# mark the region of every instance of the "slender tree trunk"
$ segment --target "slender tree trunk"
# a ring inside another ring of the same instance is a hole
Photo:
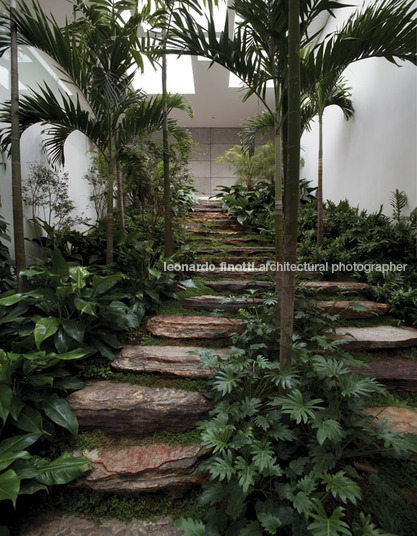
[[[166,30],[164,30],[164,53],[162,57],[162,87],[163,109],[163,159],[164,181],[164,210],[165,214],[164,218],[165,224],[165,257],[172,257],[173,249],[172,215],[171,194],[170,180],[169,159],[168,121],[167,100],[167,58],[165,52],[165,46]]]
[[[12,193],[13,215],[13,224],[15,259],[18,292],[24,291],[25,287],[25,282],[24,278],[20,276],[20,272],[26,268],[25,244],[24,239],[24,223],[22,194],[21,173],[20,146],[19,111],[18,65],[17,29],[14,18],[16,6],[15,0],[10,0],[10,13],[11,47],[10,51],[11,61],[11,148],[12,170]]]
[[[113,171],[114,173],[113,154],[113,147],[112,140],[110,140],[108,151],[109,151],[108,160],[108,173],[107,194],[107,198],[106,233],[107,231],[106,240],[106,264],[108,265],[112,263],[114,259],[114,199],[113,195],[114,185]]]
[[[288,177],[286,187],[286,207],[284,235],[284,261],[294,265],[297,260],[298,201],[299,195],[300,134],[301,136],[300,115],[300,27],[299,21],[300,0],[289,0],[289,41],[288,106],[289,110],[288,119]],[[292,343],[294,316],[295,278],[295,271],[285,270],[283,280],[281,319],[280,356],[280,366],[291,365],[292,359]]]
[[[274,133],[275,163],[274,177],[275,175],[275,259],[277,267],[276,276],[276,296],[277,302],[275,308],[275,326],[279,331],[281,322],[281,306],[282,284],[282,271],[278,269],[283,260],[283,231],[284,223],[283,200],[282,175],[281,154],[281,133],[279,121],[280,120],[276,114],[275,118]],[[277,108],[276,113],[279,114],[279,108]]]
[[[318,178],[317,201],[318,216],[317,223],[317,245],[322,247],[323,243],[323,115],[321,112],[319,115],[319,137],[318,160]]]
[[[120,164],[117,160],[116,166],[117,176],[117,182],[118,186],[117,197],[119,214],[120,222],[120,228],[123,233],[125,232],[125,220],[124,201],[123,182],[122,173],[120,168]]]

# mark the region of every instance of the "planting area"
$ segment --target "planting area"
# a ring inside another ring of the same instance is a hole
[[[332,534],[413,534],[417,521],[417,465],[412,454],[416,447],[417,416],[413,407],[417,404],[417,328],[401,324],[390,313],[390,304],[373,301],[370,284],[358,281],[328,281],[319,273],[300,273],[298,284],[293,368],[280,369],[272,320],[274,312],[274,275],[257,269],[274,255],[269,240],[229,219],[218,202],[201,201],[183,222],[195,255],[188,262],[192,270],[167,286],[176,293],[156,306],[156,314],[147,314],[139,329],[129,304],[121,311],[132,335],[112,361],[104,350],[101,357],[87,358],[69,346],[58,366],[41,351],[42,343],[54,338],[55,343],[81,328],[80,321],[61,319],[59,329],[35,323],[36,354],[6,354],[16,378],[27,387],[20,414],[11,403],[9,421],[27,434],[3,441],[3,458],[9,450],[15,457],[16,475],[39,491],[34,495],[21,495],[15,512],[4,502],[12,534],[35,535],[153,534],[157,535],[204,534],[205,526],[218,531],[247,526],[257,530],[254,534],[292,534],[298,524],[314,534],[322,534],[326,524],[335,525]],[[2,299],[4,324],[11,326],[45,290],[38,289],[19,299],[16,295]],[[99,335],[110,346],[117,310],[113,301],[102,311],[109,324],[93,329],[96,345]],[[86,272],[65,271],[65,261],[55,252],[54,269],[61,269],[59,290],[67,274],[74,281],[87,281]],[[96,301],[103,290],[115,287],[112,278],[95,276],[92,291]],[[46,442],[35,429],[38,418],[45,428],[48,420],[61,427]],[[220,271],[221,264],[245,264],[251,270]],[[79,311],[87,314],[91,303],[85,296],[78,298]],[[50,385],[55,393],[78,389],[65,398],[45,393]],[[48,494],[40,488],[73,480],[68,485],[51,487]],[[38,438],[32,457],[25,449]],[[17,456],[16,440],[22,453]]]

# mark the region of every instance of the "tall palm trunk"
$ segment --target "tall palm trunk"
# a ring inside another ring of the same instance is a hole
[[[114,178],[113,143],[110,139],[108,151],[108,168],[107,191],[107,195],[106,236],[106,264],[108,265],[112,263],[114,259],[114,199],[113,195],[114,185]]]
[[[167,57],[165,52],[166,48],[166,31],[164,28],[163,32],[164,52],[162,58],[162,87],[163,109],[163,160],[164,182],[164,207],[165,239],[165,257],[169,257],[172,256],[173,250],[172,215],[171,195],[169,161],[168,119],[167,102]]]
[[[288,37],[289,41],[288,86],[288,176],[286,186],[286,208],[284,234],[285,238],[284,245],[284,261],[295,265],[297,258],[298,203],[299,193],[299,173],[301,122],[300,117],[300,25],[299,21],[300,7],[300,0],[289,0],[289,26]],[[280,366],[292,364],[292,343],[294,316],[295,278],[295,271],[285,270],[283,277],[281,320],[280,355]]]
[[[284,224],[283,201],[282,175],[281,154],[281,133],[278,116],[275,116],[274,135],[275,161],[274,180],[275,178],[275,260],[277,265],[276,278],[276,298],[277,300],[275,308],[275,326],[279,331],[281,320],[281,305],[282,283],[282,272],[278,268],[283,259],[283,230]]]
[[[124,234],[125,230],[125,213],[123,185],[123,179],[119,161],[116,162],[117,182],[117,197],[119,214],[120,224],[120,229]]]
[[[25,269],[26,265],[24,233],[24,223],[22,193],[21,176],[20,141],[19,118],[18,58],[17,35],[17,29],[14,17],[16,8],[15,0],[10,0],[10,13],[11,47],[10,51],[11,63],[11,148],[12,170],[12,191],[14,242],[17,283],[18,292],[24,291],[25,283],[24,278],[20,277],[20,272]]]
[[[318,214],[317,221],[317,245],[322,247],[323,243],[323,113],[319,113],[319,137],[318,160],[318,178],[317,201]]]

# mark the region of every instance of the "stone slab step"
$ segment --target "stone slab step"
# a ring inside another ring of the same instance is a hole
[[[231,301],[225,301],[227,297],[221,296],[203,295],[198,297],[184,298],[181,303],[187,308],[198,310],[221,310],[231,312],[235,312],[243,308],[258,307],[262,305],[263,300],[259,298],[244,298]]]
[[[254,255],[266,253],[273,253],[276,249],[273,247],[259,246],[251,247],[236,247],[226,250],[219,248],[215,250],[216,255],[218,253],[224,252],[228,255]],[[213,248],[198,248],[196,253],[214,253]]]
[[[222,206],[219,204],[208,204],[206,205],[197,205],[194,209],[194,213],[205,213],[210,212],[208,213],[215,212],[223,212]]]
[[[176,432],[192,429],[197,421],[205,417],[210,407],[209,403],[204,396],[199,393],[167,388],[156,388],[95,380],[86,382],[86,387],[72,394],[66,399],[77,417],[81,428],[88,429],[99,429],[112,433],[141,436],[146,436],[158,431],[166,430]]]
[[[322,309],[327,313],[336,314],[345,319],[351,319],[372,318],[376,316],[382,316],[388,312],[389,308],[389,304],[383,304],[371,301],[360,300],[356,301],[338,301],[320,300],[315,302],[316,306]]]
[[[235,281],[232,280],[216,281],[207,280],[203,282],[207,286],[215,290],[220,292],[224,291],[235,292],[243,292],[250,289],[261,290],[274,288],[274,282],[262,281],[239,280]]]
[[[117,519],[109,520],[102,520],[99,526],[93,521],[81,517],[77,517],[69,515],[51,514],[45,514],[34,519],[31,519],[30,524],[24,526],[19,532],[20,536],[179,536],[184,532],[175,527],[175,522],[171,519],[167,517],[162,517],[151,520],[142,521],[134,519],[128,523]]]
[[[326,294],[349,293],[356,293],[365,292],[369,290],[369,285],[365,283],[346,281],[310,281],[306,282],[301,282],[300,285],[312,290],[315,290],[320,293]]]
[[[370,416],[375,416],[377,420],[386,418],[388,426],[393,426],[393,431],[397,432],[417,434],[417,412],[409,409],[390,406],[386,407],[372,407],[363,410],[363,413]]]
[[[207,455],[209,451],[200,445],[196,444],[185,446],[162,444],[150,444],[148,445],[138,445],[122,446],[76,452],[73,454],[86,456],[93,466],[91,471],[77,480],[74,486],[91,489],[102,492],[117,493],[127,495],[133,495],[144,493],[164,492],[176,497],[180,497],[191,488],[201,484],[204,480],[203,474],[197,472],[200,460]]]
[[[192,274],[196,277],[208,278],[215,276],[221,276],[228,280],[231,279],[239,278],[247,279],[248,276],[256,276],[268,274],[275,275],[275,271],[262,269],[258,265],[252,258],[249,262],[231,263],[231,267],[227,267],[227,262],[223,265],[220,263],[211,262],[212,269],[207,269],[195,270]],[[297,275],[301,278],[310,279],[319,279],[323,276],[321,273],[313,271],[303,270],[305,271],[297,271]],[[236,269],[240,264],[243,264],[242,268]]]
[[[218,265],[222,262],[232,265],[242,265],[243,263],[250,264],[254,263],[254,267],[264,265],[268,262],[273,261],[273,254],[262,254],[262,256],[229,256],[229,251],[223,255],[219,251],[215,251],[215,256],[206,256],[198,255],[194,258],[196,262],[202,264],[207,262],[214,263]]]
[[[226,219],[229,219],[228,215],[221,211],[209,211],[203,212],[195,211],[187,215],[185,221],[193,222],[197,221],[208,222]]]
[[[197,240],[199,236],[203,236],[217,238],[234,237],[238,237],[242,236],[242,232],[230,230],[232,231],[218,229],[216,230],[207,230],[206,228],[202,229],[188,229],[188,233],[191,234],[193,239]]]
[[[227,338],[241,329],[241,321],[237,319],[232,319],[219,317],[203,316],[166,316],[158,315],[148,319],[146,329],[155,336],[179,339],[194,339],[201,338],[212,339]]]
[[[159,373],[191,378],[208,378],[211,372],[206,368],[200,368],[201,360],[199,356],[191,352],[197,352],[203,350],[210,350],[205,348],[190,346],[151,346],[127,345],[117,355],[111,366],[117,370],[126,372],[147,373]],[[211,351],[222,358],[227,359],[230,354],[230,349],[219,349]]]
[[[357,328],[351,327],[342,327],[336,328],[335,333],[329,333],[329,338],[336,340],[344,340],[348,341],[343,346],[344,349],[351,350],[375,350],[406,347],[417,346],[417,329],[409,327],[380,326],[374,327]]]
[[[214,220],[211,220],[208,222],[211,228],[215,228],[217,229],[221,228],[225,230],[233,230],[237,231],[238,230],[242,231],[242,226],[238,224],[233,223],[229,220],[219,220],[218,221]],[[199,231],[203,230],[207,231],[207,226],[200,223],[184,223],[184,229],[192,231]],[[207,233],[210,234],[212,233]]]
[[[390,389],[397,389],[409,391],[417,391],[417,362],[411,360],[400,358],[391,358],[387,359],[381,359],[368,363],[369,368],[355,370],[362,374],[376,379]]]
[[[346,301],[329,301],[324,300],[315,302],[315,306],[321,308],[327,313],[336,314],[345,319],[371,318],[377,315],[379,316],[385,314],[390,307],[386,304],[381,304],[369,301],[356,301],[352,302]],[[199,310],[215,310],[217,309],[232,312],[237,311],[242,308],[258,307],[262,305],[263,300],[259,298],[240,298],[229,302],[224,296],[203,295],[195,297],[182,299],[182,304],[187,308]]]
[[[317,293],[324,294],[351,293],[366,291],[369,289],[369,285],[365,283],[349,282],[315,281],[300,281],[300,286],[317,291]],[[251,289],[274,289],[274,283],[265,281],[252,281],[248,280],[234,281],[210,281],[204,281],[205,285],[218,291],[242,292]]]

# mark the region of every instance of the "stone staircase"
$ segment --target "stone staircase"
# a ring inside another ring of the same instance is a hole
[[[196,442],[184,445],[153,441],[152,435],[159,432],[179,433],[192,430],[197,422],[204,419],[212,406],[201,392],[169,387],[156,387],[102,380],[89,380],[84,389],[69,395],[68,400],[78,419],[82,430],[100,430],[113,439],[108,446],[82,450],[92,463],[92,470],[71,487],[135,496],[157,492],[180,498],[192,488],[200,485],[204,477],[197,470],[200,460],[210,453]],[[181,305],[188,314],[178,315],[158,314],[147,319],[146,330],[154,339],[155,345],[127,344],[112,364],[113,370],[120,373],[203,381],[210,375],[209,369],[200,368],[201,362],[196,352],[209,343],[222,344],[214,352],[227,361],[229,355],[228,342],[232,334],[242,329],[241,320],[232,315],[239,309],[257,307],[263,302],[259,297],[238,296],[247,291],[273,289],[271,281],[257,277],[266,275],[260,270],[225,272],[220,268],[220,262],[242,262],[247,259],[259,264],[273,257],[273,250],[264,240],[225,217],[218,202],[200,202],[186,224],[192,243],[197,244],[197,263],[206,259],[216,265],[216,269],[198,270],[190,276],[203,278],[204,285],[215,293],[184,298]],[[380,318],[376,326],[366,327],[343,326],[328,334],[329,339],[345,340],[345,348],[350,350],[395,352],[402,348],[417,346],[417,329],[384,324],[382,318],[389,310],[389,305],[366,300],[367,284],[353,282],[333,282],[309,279],[300,284],[318,295],[314,306],[347,320],[369,318]],[[117,520],[105,521],[99,528],[84,518],[58,514],[37,519],[21,532],[22,536],[177,536],[181,534],[170,518],[162,517],[147,521],[134,520],[126,525]],[[416,391],[417,387],[417,363],[394,355],[371,360],[369,368],[361,372],[377,379],[389,388]],[[389,407],[381,413],[399,430],[417,433],[417,414],[404,409]],[[222,316],[209,316],[200,312],[221,310]],[[369,408],[369,415],[378,415],[382,408]],[[227,293],[236,293],[238,297],[228,300]]]

